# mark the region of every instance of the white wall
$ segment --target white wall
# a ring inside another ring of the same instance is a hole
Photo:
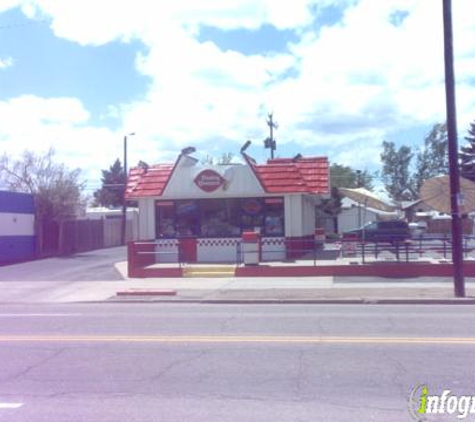
[[[216,165],[216,166],[193,164],[193,162],[181,159],[176,168],[164,192],[160,199],[186,199],[191,198],[195,199],[208,198],[237,197],[243,197],[262,196],[265,192],[249,166],[245,165]],[[222,176],[226,181],[226,183],[213,192],[206,192],[199,188],[193,181],[199,173],[207,169],[213,170]]]
[[[341,233],[351,230],[359,228],[359,214],[358,207],[351,207],[353,208],[344,209],[338,216],[338,232]],[[374,211],[366,210],[362,207],[361,208],[361,225],[377,220],[377,215]]]
[[[303,222],[302,220],[303,228],[303,235],[305,236],[310,235],[314,235],[315,229],[315,201],[309,196],[305,195],[303,198]]]
[[[285,237],[299,237],[304,235],[303,227],[302,223],[303,215],[303,206],[302,195],[286,195],[284,199],[285,207]]]
[[[236,262],[237,256],[237,245],[240,239],[236,238],[209,238],[205,239],[198,239],[197,246],[197,262],[204,262],[217,263],[224,262]]]
[[[139,199],[138,202],[139,207],[138,238],[137,240],[148,240],[155,239],[155,200],[152,198],[147,198],[143,199]]]
[[[0,215],[0,236],[32,236],[35,234],[34,229],[34,214],[10,213],[5,213],[1,212]]]

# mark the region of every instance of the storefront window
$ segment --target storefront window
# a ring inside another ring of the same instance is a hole
[[[262,200],[258,198],[250,198],[241,200],[241,222],[242,230],[256,230],[260,232],[262,231],[263,222],[264,216],[264,205]]]
[[[165,201],[161,202],[156,202],[156,238],[172,238],[176,236],[175,227],[175,216],[174,203],[171,201]]]
[[[271,236],[284,236],[284,203],[283,198],[266,198],[265,201],[264,235]]]
[[[188,200],[186,201],[176,201],[175,211],[176,215],[176,231],[178,237],[199,236],[199,209],[197,201]]]
[[[284,211],[284,198],[262,198],[191,200],[169,201],[156,201],[156,238],[201,237],[207,238],[218,237],[240,237],[243,230],[257,230],[264,236],[285,236]]]
[[[239,225],[237,200],[233,199],[227,199],[225,200],[211,200],[201,201],[200,205],[201,213],[201,235],[204,237],[233,237],[240,236],[241,230]]]

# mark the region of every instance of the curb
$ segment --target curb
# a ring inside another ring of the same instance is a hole
[[[160,297],[172,295],[148,294],[135,294],[127,294],[117,295],[105,301],[108,303],[170,303],[217,304],[263,305],[271,305],[275,304],[282,305],[353,305],[357,304],[374,305],[475,305],[475,299],[455,298],[440,299],[440,298],[429,299],[385,298],[381,299],[359,298],[312,299],[187,299],[183,298],[169,299]]]
[[[121,291],[117,292],[116,295],[121,297],[128,296],[174,296],[177,294],[176,290],[148,290],[132,289],[128,289],[130,290]]]
[[[364,298],[360,299],[267,299],[250,300],[240,299],[207,299],[201,300],[200,303],[207,304],[287,304],[291,305],[296,304],[313,304],[317,305],[346,304],[350,305],[354,304],[377,305],[456,305],[475,305],[475,300],[471,299],[468,300],[464,299],[367,299]]]

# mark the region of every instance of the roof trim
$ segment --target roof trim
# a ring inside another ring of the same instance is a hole
[[[264,184],[260,176],[257,172],[255,168],[256,163],[255,160],[244,152],[241,153],[249,167],[250,167],[254,175],[255,176],[264,192],[269,193]]]
[[[178,156],[176,160],[168,178],[164,185],[162,192],[160,196],[162,196],[165,192],[166,188],[167,188],[169,183],[172,178],[175,171],[184,154],[181,152]]]

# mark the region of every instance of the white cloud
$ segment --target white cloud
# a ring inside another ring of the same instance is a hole
[[[84,176],[88,178],[99,178],[98,168],[106,168],[121,152],[120,136],[106,128],[88,126],[90,116],[79,100],[72,98],[44,98],[28,95],[5,101],[0,101],[0,120],[2,124],[0,128],[0,154],[7,153],[13,156],[18,156],[26,149],[41,152],[47,151],[51,146],[56,150],[58,159],[63,160],[69,167],[74,168],[78,167],[84,169]]]
[[[0,13],[18,6],[21,4],[21,0],[1,0],[0,3]]]
[[[13,66],[14,62],[13,58],[12,57],[8,57],[3,59],[1,57],[0,60],[0,70],[2,70],[10,67]]]
[[[280,124],[278,135],[280,144],[292,141],[307,147],[313,145],[317,155],[331,150],[332,159],[368,161],[368,157],[378,157],[376,151],[385,134],[418,125],[429,125],[445,119],[442,16],[442,4],[433,0],[295,0],[290,3],[267,0],[237,0],[231,4],[220,0],[177,0],[120,2],[109,0],[95,1],[34,0],[22,3],[29,17],[48,17],[56,35],[84,45],[100,45],[115,40],[140,40],[149,48],[136,58],[137,71],[151,77],[150,89],[143,100],[128,104],[111,105],[115,114],[121,117],[123,128],[117,132],[138,131],[131,160],[170,157],[183,146],[194,144],[210,151],[217,143],[224,151],[233,151],[248,137],[260,139],[267,133],[264,121],[267,111],[273,111]],[[224,29],[257,29],[268,23],[279,29],[292,29],[303,36],[289,51],[276,55],[247,55],[232,51],[222,51],[211,42],[199,43],[197,36],[200,24]],[[475,117],[475,102],[473,95],[473,71],[475,64],[475,16],[471,0],[459,0],[453,3],[459,124],[464,125]],[[52,128],[74,140],[67,146],[79,154],[80,146],[69,146],[83,138],[94,138],[98,133],[112,145],[118,139],[115,132],[103,129],[86,128],[88,113],[79,102],[68,108],[44,99],[36,103],[31,99],[25,102],[35,111],[27,124],[46,136],[44,142],[49,143]],[[346,7],[343,19],[335,25],[316,31],[311,24],[316,15],[329,5]],[[395,25],[390,20],[395,12],[405,12],[405,19]],[[11,102],[4,106],[13,114],[19,112],[19,106]]]

